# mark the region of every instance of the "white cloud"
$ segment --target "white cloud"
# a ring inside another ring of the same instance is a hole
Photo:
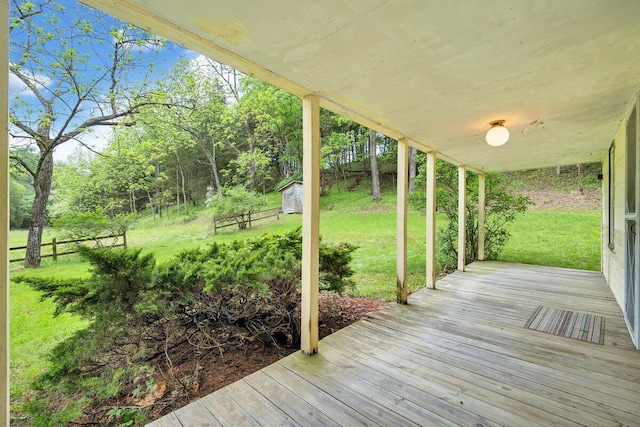
[[[113,129],[109,126],[100,126],[92,129],[92,131],[83,134],[76,138],[80,141],[73,140],[66,142],[54,150],[54,161],[66,161],[79,148],[86,151],[88,146],[90,150],[100,152],[107,147],[113,136]]]
[[[75,140],[71,140],[64,143],[56,148],[53,155],[55,161],[66,161],[69,157],[73,155],[76,150],[88,150],[96,152],[100,152],[107,147],[113,136],[113,129],[109,126],[94,127],[91,131],[81,135]],[[21,135],[17,129],[11,128],[8,138],[9,146],[15,148],[28,146],[34,144],[33,139],[29,138],[14,137],[13,135]]]
[[[9,96],[12,97],[18,94],[25,96],[34,96],[33,93],[23,81],[10,71],[9,74]],[[23,71],[31,81],[35,82],[37,88],[44,88],[52,84],[52,80],[48,77],[44,75],[35,73],[30,73],[25,70]]]
[[[229,103],[234,104],[238,101],[236,96],[240,96],[240,82],[245,76],[243,73],[230,66],[218,62],[203,55],[199,55],[189,61],[189,67],[203,76],[213,80],[216,79],[221,82],[225,97]]]

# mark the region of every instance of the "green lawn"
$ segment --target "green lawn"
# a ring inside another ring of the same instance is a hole
[[[563,267],[587,270],[601,271],[600,250],[601,211],[530,210],[514,222],[510,228],[512,235],[499,259],[503,261]]]
[[[359,246],[352,264],[355,271],[356,293],[391,300],[395,298],[396,275],[394,195],[386,194],[385,202],[368,211],[363,207],[370,202],[368,196],[357,195],[358,202],[348,203],[348,193],[343,191],[322,199],[321,230],[322,239],[329,242],[345,241]],[[600,212],[537,211],[533,210],[526,213],[511,226],[512,237],[499,259],[503,261],[540,264],[582,269],[600,270]],[[53,305],[49,302],[39,302],[39,294],[23,285],[11,283],[11,385],[12,401],[19,402],[30,381],[47,367],[46,354],[58,342],[85,325],[78,318],[66,315],[53,318]],[[209,216],[205,211],[195,211],[189,218],[172,216],[154,221],[150,218],[142,218],[128,234],[129,247],[153,252],[160,263],[180,250],[208,244],[214,241],[226,241],[291,229],[301,225],[301,215],[282,215],[280,220],[241,232],[229,228],[215,236],[211,235]],[[423,286],[425,270],[425,223],[423,214],[411,211],[408,225],[409,285],[412,291]],[[21,273],[31,275],[63,277],[88,275],[88,265],[71,254],[54,263],[51,259],[43,260],[43,269]],[[11,246],[20,245],[26,241],[26,233],[22,231],[11,231]],[[443,226],[446,220],[439,215],[438,226]]]
[[[32,380],[47,367],[46,354],[59,342],[85,326],[84,322],[77,317],[67,314],[54,317],[54,305],[48,301],[40,302],[40,295],[23,284],[11,283],[10,288],[10,320],[11,324],[10,337],[10,383],[12,402],[20,398]]]

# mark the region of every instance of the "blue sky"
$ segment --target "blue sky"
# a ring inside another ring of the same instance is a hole
[[[86,55],[87,60],[81,67],[80,77],[88,86],[91,76],[105,71],[109,62],[110,44],[116,39],[107,32],[112,28],[120,29],[125,28],[125,24],[101,12],[97,12],[103,19],[96,19],[95,12],[73,0],[61,0],[57,2],[64,7],[65,11],[60,17],[60,21],[53,24],[47,20],[49,15],[39,15],[38,19],[40,27],[56,36],[49,44],[49,51],[73,48],[81,56]],[[198,57],[197,53],[185,49],[167,41],[164,47],[152,49],[141,47],[135,47],[131,50],[146,65],[132,69],[123,79],[129,82],[144,80],[154,81],[161,77],[163,71],[168,71],[179,59],[192,59]],[[25,114],[30,105],[36,109],[39,104],[33,93],[14,75],[9,75],[9,93],[12,105],[23,114],[22,119],[26,120],[36,114]],[[50,79],[49,64],[56,60],[49,57],[40,64],[33,62],[23,70],[35,79],[39,87],[46,96],[56,86],[56,79]],[[83,142],[98,149],[104,145],[110,134],[109,128],[96,128],[96,131],[82,138]],[[77,37],[83,32],[76,30],[83,20],[90,20],[98,32],[90,40]],[[64,159],[79,145],[68,142],[59,147],[55,154],[56,160]],[[16,29],[11,32],[11,44],[25,44],[28,32]],[[55,125],[59,129],[65,118],[64,105],[60,104],[58,109],[60,112]],[[96,108],[87,103],[87,107],[79,117],[83,120],[91,115]],[[15,63],[20,58],[13,46],[9,59]],[[14,99],[17,94],[25,105],[19,108]],[[11,138],[13,145],[24,140]],[[11,134],[20,135],[19,131],[13,127]],[[153,62],[153,71],[150,72],[149,61]],[[75,30],[71,29],[76,22]],[[97,42],[102,39],[102,44]]]

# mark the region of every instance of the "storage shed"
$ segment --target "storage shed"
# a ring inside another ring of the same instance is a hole
[[[303,199],[303,185],[302,181],[293,181],[277,189],[282,193],[282,213],[302,213]]]

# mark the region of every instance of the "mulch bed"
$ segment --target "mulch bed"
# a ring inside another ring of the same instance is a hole
[[[163,375],[170,375],[175,378],[181,378],[189,389],[188,397],[180,401],[172,401],[166,405],[155,405],[152,414],[152,418],[158,418],[189,403],[205,396],[254,372],[261,369],[298,350],[297,348],[278,348],[274,346],[266,346],[261,343],[253,343],[243,348],[226,349],[223,355],[215,351],[211,351],[199,358],[198,366],[194,366],[192,355],[185,352],[193,351],[193,347],[175,348],[170,356],[173,363],[171,373],[167,372]],[[319,300],[320,309],[319,318],[319,337],[323,338],[365,317],[370,314],[381,310],[390,304],[387,300],[357,296],[341,295],[330,293],[321,293]],[[198,380],[184,382],[184,378],[193,378]]]

